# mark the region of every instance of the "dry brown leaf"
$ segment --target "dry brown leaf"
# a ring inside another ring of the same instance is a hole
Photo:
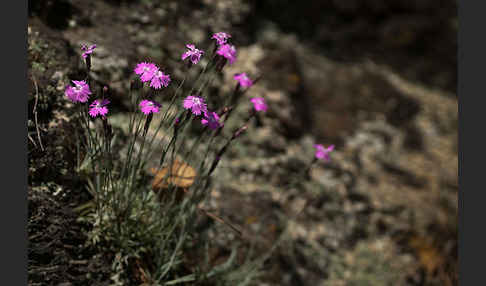
[[[429,275],[431,275],[441,266],[443,262],[443,258],[441,255],[439,250],[434,246],[430,240],[423,237],[417,236],[413,236],[409,241],[409,245],[414,248],[418,256],[420,262],[423,266]]]
[[[175,186],[183,188],[187,188],[191,186],[194,182],[196,175],[196,171],[189,165],[179,161],[175,160],[171,167],[172,167],[172,171],[168,166],[163,168],[159,171],[155,168],[151,168],[150,170],[153,175],[155,175],[154,179],[152,183],[152,187],[154,191],[162,189],[168,188],[169,184],[175,185]]]

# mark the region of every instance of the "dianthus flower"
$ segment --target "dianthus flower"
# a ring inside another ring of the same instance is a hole
[[[226,44],[227,40],[227,39],[231,38],[231,35],[228,34],[223,32],[219,32],[212,35],[211,39],[215,39],[217,43],[217,45],[221,45]]]
[[[312,147],[316,148],[315,154],[315,158],[319,159],[323,159],[327,161],[329,161],[330,160],[329,153],[334,150],[334,145],[331,145],[327,148],[320,144],[316,144]]]
[[[165,74],[161,71],[157,69],[154,73],[150,83],[150,87],[155,87],[153,88],[158,89],[162,87],[162,86],[167,87],[170,81],[170,76]]]
[[[152,63],[142,62],[138,64],[134,70],[136,74],[140,75],[140,79],[142,82],[146,82],[151,80],[155,73],[158,69],[156,65]]]
[[[230,64],[233,64],[236,59],[236,50],[234,46],[233,45],[225,44],[220,46],[219,46],[216,52],[217,54],[222,56],[228,60]]]
[[[151,113],[158,113],[161,106],[160,104],[154,101],[146,100],[142,100],[139,105],[141,110],[144,114],[148,115]]]
[[[190,60],[194,65],[198,63],[199,62],[201,57],[204,53],[204,51],[198,49],[192,44],[186,44],[186,46],[188,49],[189,50],[182,54],[182,60],[184,60],[188,57],[190,57]]]
[[[249,87],[253,85],[253,83],[251,79],[245,74],[247,73],[239,73],[241,74],[236,74],[234,75],[234,79],[237,80],[242,87]]]
[[[96,47],[96,44],[94,44],[89,47],[85,46],[87,45],[82,45],[81,49],[84,51],[82,55],[83,58],[87,58],[88,55],[91,54]]]
[[[209,126],[212,130],[217,129],[221,127],[223,125],[219,122],[220,118],[219,115],[215,112],[204,112],[204,117],[205,118],[201,119],[201,124]]]
[[[90,105],[89,115],[93,117],[100,115],[104,117],[108,112],[108,108],[105,106],[107,105],[111,102],[107,99],[99,100],[101,99],[95,99]]]
[[[194,96],[189,96],[184,99],[183,103],[183,107],[186,109],[191,109],[192,113],[195,115],[200,115],[202,111],[203,112],[206,113],[207,111],[207,106],[204,102],[204,99],[200,97]]]
[[[66,87],[65,94],[71,101],[76,102],[81,102],[83,103],[87,101],[91,92],[88,85],[85,81],[78,81],[72,80],[75,86],[74,87],[69,85]]]
[[[267,110],[267,106],[264,100],[264,98],[260,97],[258,98],[253,98],[250,100],[253,104],[256,111],[262,111],[266,112]]]

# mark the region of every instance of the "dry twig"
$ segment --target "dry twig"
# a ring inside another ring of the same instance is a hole
[[[32,75],[32,79],[34,84],[36,93],[35,97],[35,101],[33,110],[35,122],[36,130],[39,143],[42,151],[44,151],[44,148],[41,140],[38,122],[37,112],[38,94],[38,86],[36,81],[34,75]]]

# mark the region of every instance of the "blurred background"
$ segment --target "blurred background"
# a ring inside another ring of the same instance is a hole
[[[248,96],[263,96],[269,104],[269,110],[215,172],[214,197],[209,204],[223,216],[248,230],[261,249],[273,244],[283,217],[290,223],[291,236],[267,261],[257,285],[457,285],[458,106],[457,95],[457,0],[322,0],[318,1],[256,0],[119,1],[113,0],[45,0],[29,2],[29,82],[35,76],[37,88],[44,95],[40,121],[52,131],[62,119],[63,91],[68,81],[83,73],[80,44],[97,44],[93,59],[93,76],[100,86],[109,85],[115,116],[127,110],[128,81],[137,62],[151,60],[170,73],[174,82],[179,82],[184,76],[180,57],[187,42],[210,52],[212,34],[221,31],[229,33],[238,52],[237,63],[224,69],[223,75],[212,83],[209,92],[221,96],[231,91],[234,86],[233,73],[242,72],[263,78],[248,92]],[[331,162],[317,165],[311,172],[310,180],[298,188],[282,188],[283,182],[312,159],[314,142],[337,145]],[[53,159],[44,157],[31,179],[32,184],[41,179]],[[29,197],[30,218],[45,203],[42,199]],[[35,256],[35,241],[28,257],[34,265],[50,264]],[[214,239],[224,248],[228,241],[237,239],[216,234]],[[32,83],[29,93],[29,110],[33,107],[36,90]],[[66,272],[73,277],[86,275],[83,271],[69,268]],[[61,273],[43,273],[55,281]],[[51,224],[46,216],[43,223]]]

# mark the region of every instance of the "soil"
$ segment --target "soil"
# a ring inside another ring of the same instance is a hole
[[[261,75],[262,79],[248,92],[247,96],[264,96],[269,105],[269,111],[250,127],[237,146],[229,150],[214,173],[211,198],[206,206],[244,230],[243,241],[255,243],[257,250],[270,249],[286,224],[290,233],[266,261],[255,285],[457,285],[457,196],[458,192],[457,113],[457,1],[355,1],[309,1],[306,5],[293,1],[202,0],[198,1],[45,0],[29,2],[29,103],[29,222],[29,285],[107,285],[111,283],[113,255],[88,246],[86,241],[90,226],[80,221],[74,209],[91,199],[84,180],[75,170],[77,154],[73,132],[78,128],[70,120],[75,108],[64,98],[64,89],[70,80],[85,76],[80,47],[84,43],[96,43],[92,75],[96,87],[108,86],[113,116],[123,119],[127,108],[127,92],[133,68],[139,61],[152,60],[169,71],[175,83],[184,77],[179,57],[186,43],[193,42],[199,47],[211,47],[211,33],[222,31],[230,33],[238,51],[238,60],[213,82],[209,89],[217,96],[223,96],[234,88],[233,73],[245,71],[254,77]],[[330,162],[316,164],[306,179],[293,186],[290,180],[312,160],[314,142],[337,145]],[[212,222],[216,262],[228,256],[230,243],[239,239],[229,234],[226,226]],[[235,118],[244,118],[244,112],[236,111]]]

